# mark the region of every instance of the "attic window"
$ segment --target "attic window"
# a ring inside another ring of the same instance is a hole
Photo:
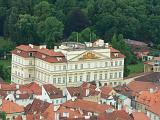
[[[42,55],[43,60],[45,57],[46,59],[46,55]]]
[[[118,53],[114,53],[114,56],[117,57],[118,57]]]
[[[21,53],[21,51],[19,50],[17,50],[17,53]]]
[[[57,58],[58,61],[62,61],[62,58],[58,57]]]
[[[33,55],[32,51],[31,53],[30,51],[29,56],[32,57]]]

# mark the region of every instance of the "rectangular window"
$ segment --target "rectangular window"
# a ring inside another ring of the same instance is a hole
[[[97,62],[95,62],[94,67],[97,68]]]
[[[64,64],[63,69],[64,70],[66,70],[66,66]]]
[[[88,68],[90,68],[90,63],[87,64]]]
[[[99,80],[102,80],[102,74],[99,74]]]
[[[90,81],[90,72],[88,72],[86,78],[87,81]]]
[[[56,78],[53,78],[53,84],[57,83],[56,82]]]
[[[118,64],[117,60],[115,63],[115,66],[119,65]]]
[[[32,65],[32,61],[30,59],[29,64],[30,65]]]
[[[111,62],[111,66],[113,66],[113,62]]]
[[[106,72],[105,74],[105,79],[109,78],[108,77],[108,74]]]
[[[97,74],[94,74],[94,79],[96,82],[97,78]]]
[[[113,77],[113,73],[110,73],[110,79],[114,78]]]
[[[58,78],[58,82],[60,85],[61,81],[61,78]]]
[[[108,62],[105,62],[105,67],[108,67]]]
[[[119,78],[123,77],[122,76],[122,72],[119,72]]]
[[[77,82],[77,76],[74,77],[74,82]]]
[[[63,83],[65,83],[65,77],[63,77]]]
[[[119,63],[120,67],[122,65],[122,61],[120,61]]]
[[[83,78],[83,77],[81,74],[80,79],[81,82]]]
[[[118,72],[114,73],[114,78],[117,78],[117,73]]]
[[[78,65],[75,65],[75,69],[78,69]]]
[[[72,82],[72,77],[69,77],[69,82]]]
[[[81,69],[83,69],[83,64],[81,64]]]

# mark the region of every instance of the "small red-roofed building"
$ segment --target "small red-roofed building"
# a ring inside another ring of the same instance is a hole
[[[141,112],[133,112],[132,115],[134,119],[135,120],[151,120],[149,118],[145,113]]]
[[[151,109],[151,106],[155,105],[155,104],[160,102],[160,89],[159,91],[156,87],[156,89],[151,89],[147,91],[143,91],[139,93],[141,94],[137,97],[136,102],[136,110],[139,111],[146,113],[147,113],[147,111],[150,107]]]
[[[67,100],[75,99],[76,98],[85,100],[90,101],[96,102],[100,102],[101,98],[100,90],[95,90],[97,89],[95,84],[94,86],[92,83],[91,83],[84,82],[83,84],[77,87],[67,87],[64,91],[65,94],[66,92]]]
[[[115,94],[116,96],[116,91],[110,86],[105,86],[107,85],[104,86],[100,88],[101,92],[101,99],[102,103],[115,106],[116,102],[114,98]]]
[[[43,85],[42,86],[42,95],[40,97],[41,100],[51,103],[55,106],[53,107],[58,107],[58,106],[66,101],[66,96],[63,95],[63,91],[58,88],[57,88],[51,84],[45,84]]]
[[[97,120],[133,120],[135,119],[123,110],[116,110],[114,111],[106,111],[102,113],[99,115]]]
[[[3,99],[1,100],[0,111],[2,111],[6,113],[6,118],[9,119],[15,119],[17,116],[25,114],[24,113],[24,107],[19,105],[16,103]]]
[[[156,102],[147,109],[147,115],[150,119],[151,120],[159,120],[160,118],[160,101],[158,102]]]
[[[101,113],[105,112],[107,110],[114,110],[114,108],[112,106],[104,104],[100,104],[96,102],[87,101],[85,100],[77,99],[75,100],[71,100],[66,102],[62,104],[63,107],[72,109],[76,110],[80,110],[81,114],[88,116],[91,116],[96,115],[96,116],[100,114]]]
[[[33,100],[32,104],[27,105],[25,108],[25,112],[27,120],[40,120],[41,117],[42,119],[43,120],[55,120],[55,115],[54,108],[53,104],[43,101],[42,101],[38,99],[34,99],[34,102]]]

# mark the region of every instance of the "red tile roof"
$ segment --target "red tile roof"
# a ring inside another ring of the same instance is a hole
[[[147,115],[142,112],[134,112],[132,113],[134,120],[150,120]]]
[[[95,90],[96,88],[96,86],[91,84],[92,83],[88,83],[84,82],[81,86],[77,87],[67,87],[68,92],[69,92],[72,97],[75,96],[80,99],[84,97],[86,97],[86,95],[89,96],[95,96],[99,94],[100,92]],[[86,93],[88,89],[89,94],[87,95]]]
[[[17,84],[11,84],[5,83],[1,83],[0,85],[0,89],[3,91],[16,91],[17,90],[16,85]]]
[[[24,112],[24,110],[23,106],[21,106],[13,102],[3,99],[2,100],[2,105],[0,109],[2,111],[6,112],[8,114],[20,113]]]
[[[149,107],[148,110],[149,111],[159,116],[160,116],[160,108],[159,110],[160,106],[160,102],[156,102],[156,103]]]
[[[95,102],[88,101],[79,99],[78,99],[74,101],[68,101],[62,104],[62,106],[69,108],[73,108],[83,110],[89,112],[101,113],[104,112],[104,111],[109,109],[113,107],[112,106],[104,104],[99,104]]]
[[[19,115],[13,120],[24,120],[21,118],[23,117]]]
[[[128,85],[127,83],[127,87],[131,89],[133,91],[138,93],[142,91],[148,90],[150,88],[157,88],[155,87],[159,86],[154,83],[150,82],[136,81],[134,81],[130,82]]]
[[[138,102],[144,104],[148,106],[152,106],[154,104],[158,102],[160,102],[160,90],[157,91],[152,93],[151,93],[148,91],[142,91],[138,97],[137,100]]]
[[[30,92],[32,91],[34,94],[39,95],[43,94],[42,93],[42,89],[37,83],[33,82],[31,82],[31,83],[23,85],[20,86],[20,90],[23,91],[27,90],[25,91]],[[28,89],[29,89],[29,90],[28,91]]]
[[[58,98],[63,98],[63,95],[62,90],[61,90],[50,84],[47,84],[43,85],[44,88],[51,99]]]
[[[108,113],[106,111],[102,113],[98,116],[98,120],[134,120],[130,115],[123,110],[119,110],[115,111]]]
[[[45,61],[53,63],[54,62],[66,62],[66,60],[64,54],[60,52],[56,52],[52,50],[50,50],[46,48],[41,48],[41,49],[37,46],[33,46],[33,49],[31,46],[25,45],[19,45],[21,46],[17,46],[16,49],[13,50],[12,53],[18,55],[22,57],[28,58],[29,57],[29,53],[32,52],[33,56],[37,58],[41,59]]]
[[[83,114],[82,116],[79,110],[74,110],[69,108],[61,107],[57,110],[57,113],[60,113],[60,117],[64,117],[63,114],[64,113],[70,114],[69,115],[68,119],[69,118],[75,118],[76,115],[78,118],[83,118]]]
[[[110,95],[108,94],[113,90],[114,90],[112,87],[108,86],[103,86],[101,89],[100,87],[101,91],[101,97],[103,98],[105,98]]]
[[[121,54],[119,50],[117,50],[114,48],[110,46],[110,53],[111,55],[110,56],[112,59],[117,58],[125,58],[125,55]]]
[[[25,108],[26,115],[27,114],[34,114],[45,113],[45,112],[47,109],[48,108],[51,106],[49,105],[53,106],[53,104],[43,101],[42,101],[38,99],[34,99],[34,102],[33,100],[32,104],[27,105]]]

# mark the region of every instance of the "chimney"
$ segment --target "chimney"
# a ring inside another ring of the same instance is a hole
[[[16,88],[17,89],[19,89],[19,85],[17,83]]]
[[[152,93],[154,93],[154,89],[153,88],[149,88],[149,92]]]
[[[29,45],[32,49],[34,46],[35,45],[29,44]]]
[[[89,96],[90,92],[89,88],[87,88],[86,91],[86,96]]]
[[[46,48],[46,45],[41,45],[40,44],[39,49]]]

